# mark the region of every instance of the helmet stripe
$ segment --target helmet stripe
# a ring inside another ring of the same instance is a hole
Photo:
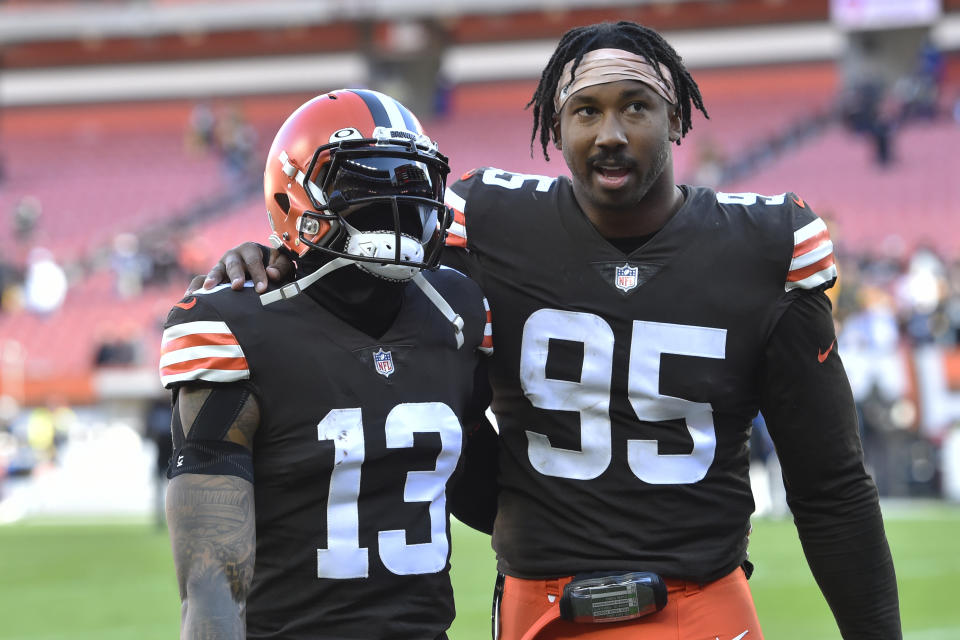
[[[401,129],[420,133],[422,132],[415,118],[402,105],[392,98],[376,91],[368,90],[351,90],[363,99],[373,117],[375,126],[381,126],[393,129]]]
[[[405,123],[407,130],[418,133],[423,133],[423,130],[414,114],[403,105],[395,100],[391,100],[396,104],[401,115]]]
[[[380,100],[374,92],[366,90],[352,90],[352,92],[361,97],[369,110],[374,121],[374,126],[393,127],[386,109]]]

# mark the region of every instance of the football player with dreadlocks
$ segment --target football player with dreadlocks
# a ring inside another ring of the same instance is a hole
[[[753,503],[748,474],[750,421],[762,411],[781,461],[788,498],[806,558],[846,640],[901,638],[897,586],[874,483],[865,469],[852,396],[837,349],[830,303],[824,292],[836,281],[833,246],[824,223],[798,194],[725,193],[674,183],[672,149],[691,129],[694,109],[707,115],[699,89],[674,49],[656,31],[628,21],[575,28],[562,37],[533,95],[533,141],[560,149],[573,179],[517,174],[495,168],[473,170],[448,189],[446,202],[455,211],[444,260],[471,275],[490,298],[498,347],[491,361],[492,407],[499,425],[499,497],[492,539],[502,575],[494,629],[504,639],[759,640],[763,637],[748,584],[747,546]],[[240,246],[207,275],[212,282],[250,270],[259,284],[268,281],[256,246]],[[274,259],[270,276],[282,278],[286,266]]]
[[[448,489],[461,464],[461,450],[489,402],[482,353],[492,351],[487,305],[476,284],[452,269],[436,270],[450,216],[442,201],[448,164],[412,113],[392,98],[372,91],[339,90],[317,97],[297,109],[279,129],[266,161],[264,188],[273,246],[295,260],[297,281],[258,295],[250,285],[233,295],[227,286],[197,291],[173,306],[164,329],[159,375],[174,397],[173,441],[167,511],[182,605],[182,638],[443,639],[455,613],[449,575],[450,543]]]

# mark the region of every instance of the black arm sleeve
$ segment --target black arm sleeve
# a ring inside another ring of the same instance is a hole
[[[498,491],[498,435],[484,413],[489,404],[491,393],[488,381],[486,357],[481,357],[475,372],[474,395],[471,406],[465,413],[465,418],[474,424],[468,431],[460,469],[448,493],[447,499],[452,513],[457,519],[471,527],[488,534],[492,532],[497,509]]]
[[[448,493],[447,499],[452,513],[455,517],[472,528],[488,534],[492,533],[497,509],[498,493],[497,477],[498,473],[498,435],[488,420],[484,417],[469,433],[461,470]]]
[[[780,319],[767,344],[762,379],[761,408],[781,463],[787,496],[807,562],[836,619],[844,640],[898,640],[902,638],[896,577],[880,511],[876,486],[865,469],[852,393],[838,353],[829,299],[821,292],[798,292]]]

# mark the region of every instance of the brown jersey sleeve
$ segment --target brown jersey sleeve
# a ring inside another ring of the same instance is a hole
[[[761,408],[782,466],[787,495],[808,564],[832,610],[844,639],[897,639],[902,637],[895,572],[881,517],[876,486],[865,469],[853,397],[838,351],[829,301],[822,292],[797,292],[767,342],[762,382]]]

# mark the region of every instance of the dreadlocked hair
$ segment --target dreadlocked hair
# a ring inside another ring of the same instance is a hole
[[[658,63],[662,63],[670,70],[674,82],[681,121],[681,139],[692,127],[691,117],[693,106],[709,119],[698,86],[684,65],[681,58],[670,44],[656,31],[630,21],[622,21],[615,23],[600,23],[571,29],[563,35],[552,56],[542,73],[537,89],[525,108],[533,107],[534,126],[531,136],[531,156],[538,132],[544,156],[549,161],[547,148],[551,141],[555,116],[554,97],[563,67],[573,58],[573,76],[585,54],[593,50],[604,48],[622,49],[646,58],[662,78]]]

